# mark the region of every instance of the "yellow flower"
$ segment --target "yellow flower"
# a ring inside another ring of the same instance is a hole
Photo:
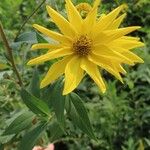
[[[71,1],[72,0],[66,0],[66,7],[68,18],[68,20],[61,15],[49,6],[46,7],[49,15],[58,27],[61,33],[58,33],[36,24],[32,26],[45,35],[57,41],[59,43],[54,45],[45,43],[35,44],[32,47],[33,50],[38,49],[51,49],[45,54],[29,61],[27,65],[33,65],[38,64],[57,58],[61,57],[62,58],[51,66],[47,74],[41,83],[41,88],[42,88],[48,85],[59,77],[64,74],[65,78],[65,82],[64,86],[63,95],[68,94],[76,88],[83,78],[86,72],[96,83],[103,93],[107,90],[104,82],[101,76],[99,69],[104,69],[113,75],[123,83],[120,73],[124,74],[127,72],[123,69],[122,64],[134,65],[136,63],[143,63],[142,59],[133,53],[131,49],[143,46],[144,44],[138,40],[140,39],[126,35],[133,31],[140,28],[139,26],[135,26],[122,28],[118,28],[126,15],[126,14],[119,15],[123,8],[122,5],[115,9],[107,15],[103,15],[97,19],[97,11],[100,0],[95,0],[94,4],[91,11],[85,19],[83,19]]]
[[[76,8],[79,12],[81,14],[82,18],[86,18],[86,17],[88,14],[92,9],[91,5],[90,5],[87,3],[81,3],[77,5]]]

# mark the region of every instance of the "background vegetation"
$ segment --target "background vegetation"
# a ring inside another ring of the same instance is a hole
[[[88,111],[89,117],[93,127],[94,132],[98,140],[96,141],[92,140],[80,130],[71,124],[69,119],[67,119],[66,124],[67,135],[57,128],[58,125],[53,119],[53,123],[46,132],[43,132],[41,136],[35,134],[31,139],[33,141],[38,138],[37,144],[44,145],[52,141],[54,142],[57,150],[128,150],[150,150],[150,60],[150,0],[103,0],[102,6],[100,6],[99,12],[108,12],[120,4],[125,3],[128,5],[127,12],[127,16],[124,22],[123,26],[134,25],[139,25],[143,27],[138,31],[134,32],[133,36],[139,36],[146,46],[143,48],[138,48],[135,52],[139,54],[144,59],[145,63],[143,64],[138,64],[131,68],[127,66],[125,66],[128,73],[124,78],[124,85],[105,72],[103,74],[107,81],[108,90],[105,95],[100,94],[97,88],[88,76],[83,81],[75,92],[81,97]],[[13,51],[14,57],[26,87],[30,87],[30,89],[38,87],[38,78],[42,78],[42,77],[47,69],[53,62],[43,65],[38,66],[36,70],[30,67],[26,66],[26,62],[32,57],[43,52],[30,52],[30,48],[32,44],[45,40],[42,36],[35,32],[32,27],[32,23],[37,23],[49,28],[56,30],[55,24],[49,20],[44,5],[49,4],[54,8],[64,15],[65,15],[64,4],[64,0],[47,0],[30,19],[25,25],[16,39],[16,36],[23,23],[32,13],[43,0],[4,0],[0,2],[0,18]],[[0,63],[6,64],[3,70],[0,71],[0,150],[4,149],[7,150],[17,150],[18,145],[23,137],[34,127],[39,120],[39,118],[29,111],[21,99],[19,87],[16,83],[16,78],[8,62],[8,55],[2,42],[0,40]],[[18,125],[24,120],[26,120],[26,125],[19,129],[12,131],[10,125],[14,119],[21,115],[22,119],[18,120]],[[75,3],[86,2],[92,3],[92,0],[74,0]],[[29,141],[25,140],[21,142],[27,146]],[[49,104],[48,98],[46,96],[45,101]],[[56,131],[56,129],[59,131],[53,134],[51,131]],[[41,76],[36,76],[38,71]],[[38,126],[38,131],[42,129]],[[32,79],[33,75],[37,77]],[[9,133],[5,134],[4,135],[4,131]],[[26,138],[30,138],[29,134]]]

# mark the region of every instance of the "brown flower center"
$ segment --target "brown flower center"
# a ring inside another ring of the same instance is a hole
[[[87,37],[86,35],[83,35],[81,36],[74,41],[73,45],[73,49],[75,52],[77,54],[81,56],[85,56],[89,54],[91,52],[92,46],[92,40]]]

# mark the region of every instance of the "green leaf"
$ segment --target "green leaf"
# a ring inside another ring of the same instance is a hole
[[[28,127],[32,122],[34,115],[30,112],[26,112],[20,115],[6,128],[4,133],[3,134],[3,135],[16,134],[20,133],[20,132]]]
[[[67,108],[68,114],[71,120],[73,121],[74,125],[78,126],[79,128],[91,138],[96,140],[96,138],[93,131],[88,115],[85,107],[81,99],[77,94],[73,93],[71,93],[66,99]]]
[[[21,92],[21,96],[23,100],[26,105],[33,113],[44,116],[50,116],[50,110],[47,104],[43,101],[42,100],[37,98],[28,92],[24,89],[22,89]]]
[[[21,44],[25,43],[30,44],[38,43],[37,39],[36,32],[32,32],[34,31],[30,32],[25,32],[19,35],[17,39],[15,40],[16,41],[11,43],[11,48],[14,50],[19,50],[21,46]]]
[[[50,93],[49,92],[50,96],[50,100],[53,108],[56,115],[56,117],[61,126],[64,127],[65,118],[64,116],[65,100],[65,96],[62,95],[62,91],[63,87],[62,80],[58,80],[56,83],[55,82],[53,86],[52,84],[53,89],[50,87],[52,89]]]
[[[38,43],[48,43],[48,42],[42,35],[37,32],[36,31],[36,35]]]
[[[10,44],[11,48],[14,50],[19,51],[20,47],[21,49],[21,44],[24,42],[13,42],[11,43]]]
[[[58,139],[60,139],[58,138],[64,134],[64,132],[61,128],[59,124],[55,121],[56,122],[54,122],[49,126],[48,131],[50,133],[49,137],[51,138],[49,140],[52,142]]]
[[[1,135],[0,136],[0,143],[3,144],[10,142],[15,136],[14,134],[12,135],[5,135],[7,136],[3,135],[5,136]]]
[[[39,81],[40,83],[39,78],[39,74],[37,68],[35,68],[33,74],[32,80],[29,87],[29,90],[31,93],[32,94],[36,97],[39,98],[40,96],[40,85]]]
[[[44,43],[57,44],[57,42],[53,39],[49,37],[43,36],[43,35],[38,33],[37,31],[36,34],[38,43]]]
[[[15,42],[18,42],[25,43],[23,42],[28,43],[32,43],[30,44],[35,43],[37,43],[37,39],[36,34],[35,32],[25,32],[20,35],[18,37]]]
[[[33,128],[32,130],[25,134],[25,135],[22,139],[18,149],[21,150],[32,150],[32,149],[34,146],[36,142],[40,137],[45,130],[47,126],[47,123],[43,122],[45,123],[42,123]]]

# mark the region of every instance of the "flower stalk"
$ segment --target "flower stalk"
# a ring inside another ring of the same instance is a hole
[[[6,48],[8,54],[9,60],[13,69],[14,73],[15,73],[17,78],[18,78],[18,83],[20,86],[21,88],[23,85],[23,83],[18,70],[16,66],[12,52],[12,49],[9,44],[5,34],[4,31],[1,21],[0,24],[0,34],[3,42]]]

